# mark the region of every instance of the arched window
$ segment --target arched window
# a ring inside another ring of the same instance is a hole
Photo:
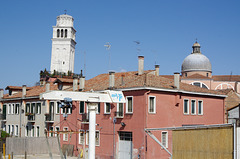
[[[61,37],[63,37],[63,29],[61,29]]]
[[[65,29],[65,38],[67,38],[67,29]]]
[[[59,39],[60,34],[60,30],[58,28],[57,32],[57,36]]]
[[[215,89],[215,90],[220,89],[233,89],[234,91],[234,88],[231,84],[227,83],[222,83],[218,85]]]
[[[199,87],[209,89],[208,86],[201,82],[192,82],[191,84]]]

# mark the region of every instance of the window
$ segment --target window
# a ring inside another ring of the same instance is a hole
[[[60,129],[57,125],[57,127],[55,127],[55,131],[58,132],[60,131]],[[57,133],[54,135],[57,136]]]
[[[67,29],[65,29],[65,38],[67,38]]]
[[[35,132],[34,129],[35,131],[35,128],[32,124],[31,136],[32,137],[34,137],[35,133],[34,135]]]
[[[95,146],[99,146],[100,144],[100,132],[98,131],[96,131],[95,136]],[[86,136],[86,145],[89,145],[89,131],[87,131]]]
[[[72,114],[72,107],[68,107],[67,110],[67,114]]]
[[[154,96],[149,96],[149,113],[156,113],[156,97]]]
[[[183,109],[184,114],[189,114],[189,100],[188,99],[184,99],[184,109],[183,107],[184,111]]]
[[[63,37],[63,29],[61,29],[61,37]]]
[[[162,143],[165,148],[168,148],[168,132],[164,131],[163,130],[161,137],[161,139]]]
[[[191,100],[191,114],[196,114],[196,101],[195,100]]]
[[[18,125],[15,125],[15,136],[18,136]]]
[[[96,114],[100,114],[100,103],[98,103],[97,111]]]
[[[12,125],[11,131],[11,135],[14,135],[14,125]]]
[[[119,131],[119,140],[130,141],[132,141],[132,132]]]
[[[11,114],[11,104],[8,104],[8,114]]]
[[[16,104],[15,109],[15,114],[19,114],[19,110],[20,104]]]
[[[126,113],[133,113],[133,97],[126,97]]]
[[[201,82],[192,82],[191,84],[199,87],[209,89],[208,86]]]
[[[3,128],[3,130],[6,131],[6,125],[4,123]]]
[[[53,137],[53,133],[54,129],[52,125],[50,128],[50,132],[49,136],[52,137]]]
[[[57,29],[57,37],[61,36],[60,35],[60,31],[61,30]]]
[[[117,108],[116,117],[121,118],[123,118],[123,113],[124,115],[123,109],[124,111],[123,103],[117,103]]]
[[[36,109],[35,105],[37,105],[35,103],[31,103],[31,113],[35,114]]]
[[[98,131],[96,131],[95,136],[95,142],[96,146],[99,146],[100,144],[100,132]]]
[[[199,115],[203,115],[203,101],[198,101],[198,113]]]
[[[64,130],[62,131],[66,131],[65,132],[63,135],[63,141],[68,141],[68,132],[67,134],[68,128],[66,127],[62,129]]]
[[[11,114],[15,114],[15,104],[12,104],[12,109],[10,110],[12,110]]]
[[[84,144],[84,131],[82,130],[80,130],[79,137],[79,144]]]
[[[104,106],[104,113],[106,114],[110,114],[111,112],[111,104],[109,103],[105,103]]]
[[[56,107],[56,114],[60,114],[60,107],[61,103],[59,102],[57,102]]]
[[[27,102],[26,107],[25,113],[30,113],[30,103],[28,103]]]
[[[38,125],[36,128],[36,137],[39,137],[40,135],[40,127]]]
[[[80,101],[79,106],[79,114],[83,114],[84,112],[85,102],[84,101]]]
[[[30,126],[26,125],[25,136],[28,137],[29,133],[29,127]]]
[[[11,131],[11,125],[8,125],[8,132],[10,135]]]
[[[37,103],[37,114],[41,114],[41,103]]]

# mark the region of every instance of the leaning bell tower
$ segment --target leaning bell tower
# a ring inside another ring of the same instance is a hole
[[[64,14],[57,17],[57,21],[56,26],[53,26],[52,48],[51,61],[51,66],[50,70],[52,74],[55,71],[64,73],[68,73],[69,71],[73,73],[74,71],[74,65],[75,47],[76,43],[75,38],[76,31],[73,26],[73,24],[74,20],[72,16],[65,14]]]

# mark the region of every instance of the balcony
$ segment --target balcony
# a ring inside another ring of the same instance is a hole
[[[83,124],[88,124],[89,122],[89,114],[88,113],[84,113],[83,115],[82,113],[82,120],[81,120]]]
[[[54,122],[54,115],[52,114],[45,114],[45,122]]]
[[[118,118],[123,118],[124,116],[123,112],[121,111],[119,112],[115,112],[115,117]]]
[[[35,122],[35,114],[33,113],[27,113],[24,115],[28,117],[27,118],[28,122]]]
[[[5,121],[6,121],[6,114],[0,114],[0,120]]]

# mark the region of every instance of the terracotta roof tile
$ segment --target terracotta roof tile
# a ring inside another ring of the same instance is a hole
[[[211,77],[215,80],[213,81],[240,81],[240,75],[215,75]]]
[[[34,87],[29,87],[30,89],[26,91],[26,97],[31,97],[38,96],[46,90],[46,86],[32,86]],[[7,99],[20,98],[22,97],[22,92],[21,92],[14,94],[10,96],[8,95],[4,95],[3,99]],[[52,83],[50,83],[50,90],[57,90],[57,85],[55,85]]]
[[[174,85],[174,81],[171,79],[160,76],[156,76],[151,74],[148,74],[136,75],[136,72],[125,72],[123,73],[115,73],[115,88],[118,89],[128,88],[137,87],[144,87],[144,86],[148,87],[152,87],[170,89],[175,89]],[[101,74],[91,79],[86,81],[85,89],[86,91],[90,91],[92,89],[95,91],[105,90],[109,88],[109,74]],[[183,83],[180,82],[180,89],[185,91],[194,92],[204,93],[217,94],[222,94],[224,93],[213,90],[210,90],[187,84]]]
[[[194,74],[190,76],[184,77],[186,76],[182,76],[182,79],[212,79],[209,77],[207,77],[197,73],[195,74]]]

